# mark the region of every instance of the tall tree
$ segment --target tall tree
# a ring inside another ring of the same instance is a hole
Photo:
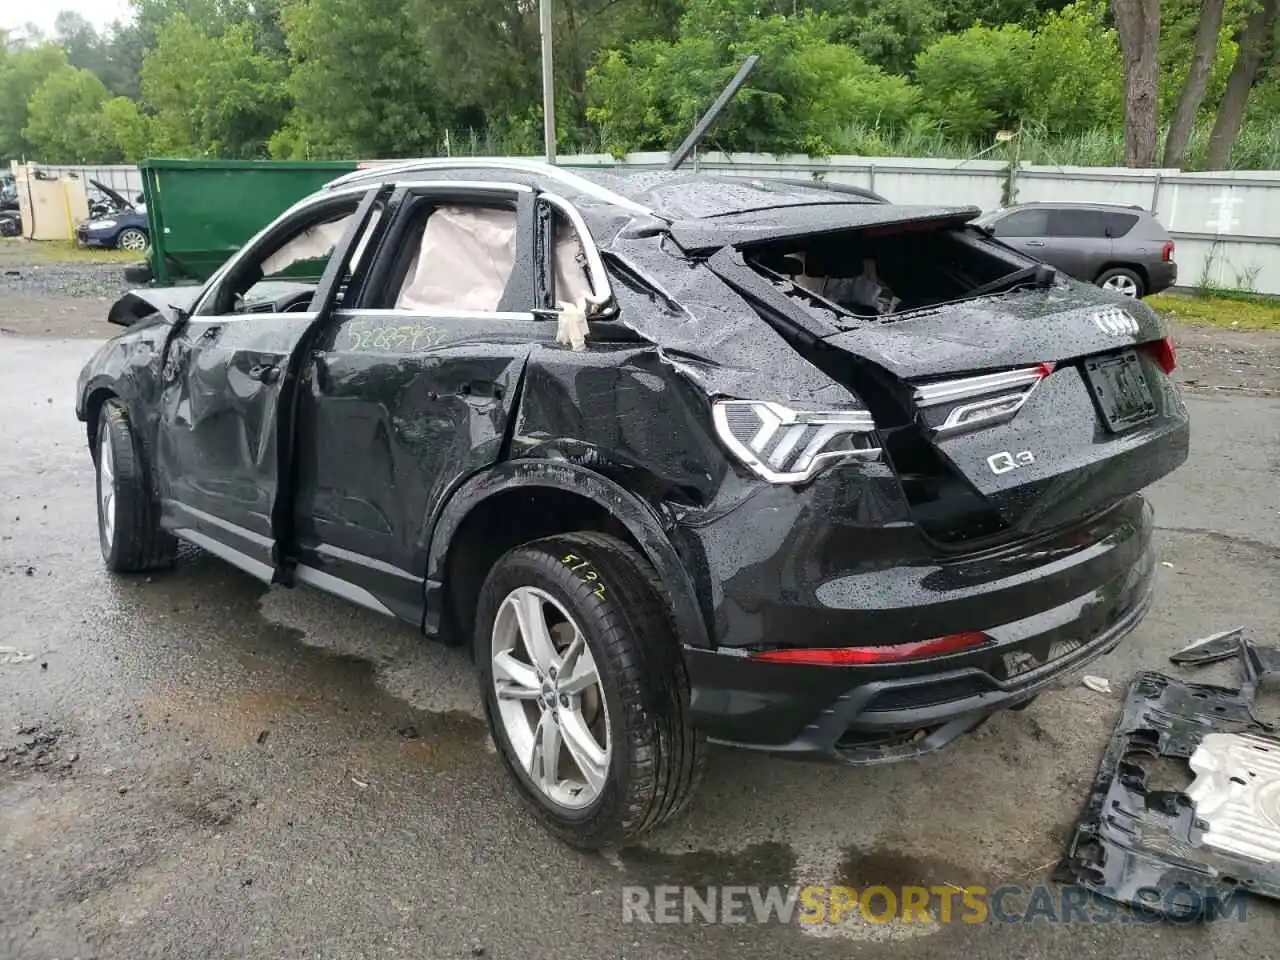
[[[1156,165],[1158,130],[1159,76],[1160,0],[1113,0],[1113,11],[1124,61],[1125,83],[1125,114],[1124,123],[1126,164],[1131,167],[1152,167]]]
[[[254,49],[253,31],[248,21],[230,25],[218,36],[209,36],[180,13],[161,26],[156,47],[147,53],[142,72],[142,84],[145,101],[154,112],[158,145],[180,154],[249,158],[266,156],[268,141],[283,121],[287,105],[285,91],[286,63]]]
[[[1201,7],[1190,68],[1176,103],[1165,142],[1163,164],[1167,167],[1181,167],[1196,118],[1204,98],[1214,63],[1226,0],[1202,0]]]
[[[1229,165],[1231,151],[1239,135],[1247,103],[1261,64],[1267,55],[1274,40],[1272,31],[1280,14],[1280,0],[1262,0],[1248,17],[1238,39],[1238,53],[1227,84],[1210,137],[1207,161],[1208,169],[1226,169]]]
[[[20,158],[32,154],[32,149],[22,132],[27,125],[29,102],[33,93],[51,74],[67,64],[66,54],[58,47],[50,43],[11,51],[0,62],[0,160]]]
[[[337,156],[391,157],[429,153],[436,139],[441,101],[433,59],[426,51],[418,27],[403,0],[313,0],[284,7],[283,20],[292,68],[287,84],[294,106],[285,127],[271,139],[272,156],[294,158]],[[457,52],[437,69],[457,69],[462,53]]]
[[[28,104],[28,122],[22,134],[32,148],[36,158],[45,163],[117,162],[123,158],[102,112],[110,93],[93,72],[66,64],[47,77],[33,93]]]

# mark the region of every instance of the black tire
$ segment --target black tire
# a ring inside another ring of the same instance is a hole
[[[527,806],[555,834],[577,848],[596,849],[634,839],[682,812],[701,779],[706,749],[702,737],[691,728],[688,717],[689,685],[672,615],[656,572],[631,547],[610,536],[585,532],[553,536],[512,549],[494,564],[479,597],[475,643],[486,713],[498,752]],[[554,802],[535,784],[518,759],[499,712],[493,676],[493,630],[500,606],[513,589],[532,586],[554,599],[578,624],[596,665],[612,742],[607,778],[594,801],[574,810]]]
[[[125,250],[138,253],[144,253],[149,247],[149,238],[146,232],[137,228],[126,228],[117,235],[115,245],[117,249]]]
[[[107,568],[117,572],[135,572],[167,567],[173,563],[177,547],[176,538],[159,527],[159,509],[151,494],[143,452],[131,428],[125,407],[116,399],[109,399],[101,407],[93,455],[95,466],[97,511],[100,545]],[[109,481],[104,477],[104,444],[110,448]],[[109,482],[114,495],[107,501],[103,495],[104,485]],[[107,514],[111,514],[111,524],[107,523]]]
[[[1095,284],[1101,288],[1108,289],[1121,285],[1127,288],[1131,287],[1134,292],[1130,294],[1118,288],[1113,291],[1137,299],[1145,295],[1145,285],[1140,275],[1132,269],[1116,267],[1105,270],[1097,277]]]
[[[140,285],[150,283],[153,279],[153,273],[149,262],[144,262],[137,264],[131,264],[124,269],[124,277],[127,282]]]

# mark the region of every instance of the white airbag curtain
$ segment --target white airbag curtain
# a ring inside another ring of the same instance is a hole
[[[441,310],[496,311],[514,267],[517,223],[514,210],[460,206],[440,206],[428,216],[417,255],[403,283],[396,305],[401,310]]]

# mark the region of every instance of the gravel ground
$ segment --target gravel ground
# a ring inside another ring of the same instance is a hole
[[[77,262],[60,262],[53,260],[36,245],[21,240],[0,240],[0,332],[49,337],[106,337],[113,330],[104,321],[112,302],[131,287],[123,275],[127,262],[117,258],[94,261],[91,254],[77,254]]]
[[[4,267],[3,289],[6,295],[15,294],[20,297],[59,298],[73,298],[109,300],[119,296],[130,287],[124,278],[123,267],[120,263],[90,263],[86,264],[46,263]]]

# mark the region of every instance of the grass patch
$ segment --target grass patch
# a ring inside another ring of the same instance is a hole
[[[1267,330],[1280,331],[1280,301],[1249,298],[1239,295],[1227,296],[1190,296],[1167,293],[1146,298],[1145,302],[1161,313],[1181,321],[1233,330],[1252,331]]]
[[[83,247],[74,241],[30,241],[19,238],[0,239],[0,255],[36,262],[85,263],[134,263],[143,260],[144,256],[136,252],[87,247]]]

